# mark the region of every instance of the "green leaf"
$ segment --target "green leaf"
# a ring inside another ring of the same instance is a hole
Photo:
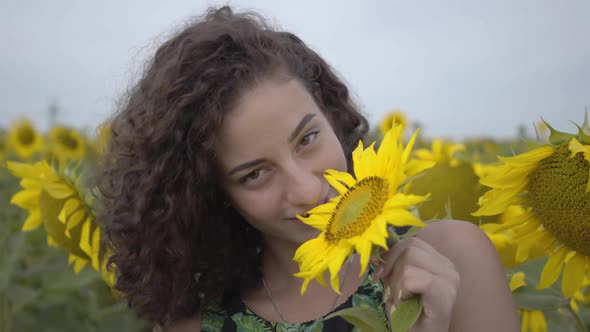
[[[10,282],[18,263],[23,259],[24,250],[26,234],[22,233],[18,233],[7,238],[4,244],[3,254],[0,257],[0,292],[8,288],[10,284]]]
[[[525,286],[515,290],[512,294],[514,299],[518,307],[529,310],[548,310],[566,306],[570,301],[564,298],[556,291],[550,288],[542,290],[538,290],[534,287],[529,286]]]
[[[45,289],[52,290],[62,290],[83,289],[92,283],[101,279],[101,277],[99,273],[93,270],[87,269],[82,270],[79,274],[75,274],[72,270],[68,269],[67,270],[63,270],[46,277],[42,280],[42,284]]]
[[[30,288],[22,287],[18,285],[12,285],[11,287],[5,290],[5,293],[12,303],[12,313],[16,313],[20,311],[22,307],[28,304],[33,302],[39,296],[40,292],[38,289],[34,289]]]
[[[560,286],[562,282],[557,282],[551,287],[541,290],[536,289],[543,268],[548,258],[544,257],[524,264],[515,269],[509,270],[508,275],[510,276],[515,273],[521,271],[525,273],[525,279],[526,285],[517,289],[512,292],[513,298],[519,308],[530,310],[548,310],[568,306],[569,300],[563,297]]]
[[[304,332],[322,332],[323,330],[323,319],[320,319],[315,321],[309,326],[304,328]]]
[[[404,332],[408,331],[415,323],[418,319],[422,311],[422,305],[421,298],[418,294],[405,300],[390,314],[390,318],[391,330],[397,332]]]
[[[324,318],[327,320],[337,316],[341,317],[348,322],[354,325],[357,329],[361,331],[372,332],[388,332],[386,328],[383,323],[383,320],[377,316],[377,315],[373,310],[366,308],[355,307],[351,307],[333,313]]]

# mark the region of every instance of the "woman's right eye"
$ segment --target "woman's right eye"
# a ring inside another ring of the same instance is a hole
[[[257,169],[249,173],[240,179],[240,183],[247,183],[255,180],[259,178],[261,174],[261,169]]]

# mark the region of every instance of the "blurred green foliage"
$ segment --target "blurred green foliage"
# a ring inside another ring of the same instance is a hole
[[[89,268],[84,268],[77,276],[69,264],[67,254],[62,250],[47,245],[47,237],[43,228],[24,233],[19,230],[26,217],[27,212],[9,204],[10,197],[19,190],[18,180],[10,175],[6,169],[0,168],[0,332],[59,331],[150,331],[149,325],[135,316],[127,307],[126,303],[115,295],[104,282],[99,273]]]

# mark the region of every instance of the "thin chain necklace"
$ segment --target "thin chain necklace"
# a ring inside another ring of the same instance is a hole
[[[281,310],[279,308],[277,304],[274,300],[267,286],[263,275],[262,277],[262,281],[264,289],[274,308],[279,315],[283,321],[283,322],[288,323],[288,321],[285,317]],[[343,277],[342,281],[342,285],[343,287],[346,280],[349,269],[350,263],[352,259],[352,255],[347,261],[347,265]],[[335,299],[330,311],[333,311],[336,307],[337,304],[340,297],[340,294],[338,294]]]

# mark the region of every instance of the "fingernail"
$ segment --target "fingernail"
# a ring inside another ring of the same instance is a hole
[[[389,299],[391,291],[389,286],[387,286],[384,292],[383,299],[384,304]]]
[[[394,312],[396,310],[396,306],[392,303],[391,304],[389,313],[390,317]]]
[[[402,291],[401,288],[400,288],[397,295],[397,300],[401,300]]]

